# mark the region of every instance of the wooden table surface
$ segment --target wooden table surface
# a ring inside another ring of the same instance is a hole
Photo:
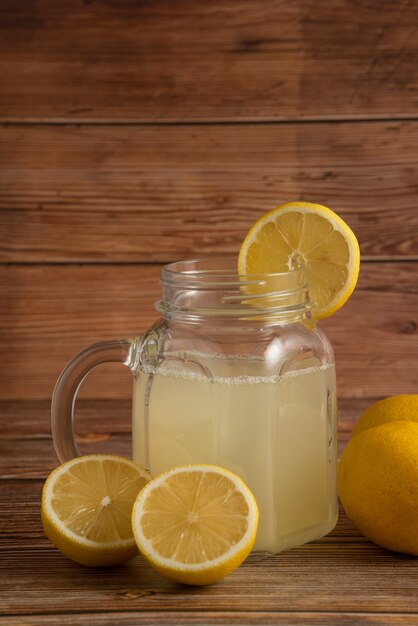
[[[321,324],[335,347],[340,408],[340,452],[360,412],[376,399],[398,393],[418,392],[418,38],[416,34],[418,3],[347,0],[145,0],[2,0],[0,8],[0,490],[0,624],[258,624],[369,624],[418,625],[418,562],[412,557],[391,553],[363,539],[342,512],[336,529],[326,538],[259,563],[246,563],[225,580],[209,588],[190,589],[164,580],[139,558],[109,570],[89,570],[64,559],[47,540],[40,524],[39,501],[43,480],[57,463],[51,440],[49,410],[54,381],[70,357],[91,342],[141,334],[157,317],[152,305],[159,296],[158,278],[164,262],[197,256],[214,257],[236,254],[248,227],[265,211],[285,201],[300,199],[323,203],[338,211],[356,232],[361,247],[362,264],[358,287],[343,309]],[[130,373],[117,365],[99,367],[85,382],[77,406],[77,430],[82,450],[130,454]]]
[[[49,431],[49,403],[39,400],[28,402],[1,402],[0,407],[3,416],[0,494],[1,569],[0,598],[1,623],[10,624],[169,624],[242,624],[418,624],[418,568],[416,558],[390,552],[371,543],[359,534],[341,510],[338,525],[331,534],[321,540],[256,563],[246,563],[224,580],[208,588],[191,588],[168,581],[155,572],[139,556],[121,566],[105,569],[89,569],[68,560],[55,549],[44,535],[40,520],[40,496],[44,478],[57,463]],[[101,451],[130,455],[130,402],[126,400],[83,400],[78,404],[79,442],[84,452]],[[340,449],[347,441],[355,415],[374,399],[342,400],[340,412]]]

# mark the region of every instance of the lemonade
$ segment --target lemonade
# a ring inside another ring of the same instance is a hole
[[[324,535],[332,529],[337,519],[336,478],[336,407],[335,370],[333,365],[322,365],[313,358],[302,360],[296,369],[272,376],[259,376],[262,368],[258,358],[194,354],[182,354],[164,361],[155,371],[141,371],[134,381],[133,412],[133,459],[145,467],[155,476],[175,466],[196,463],[210,463],[224,467],[240,476],[255,495],[260,513],[259,527],[254,551],[266,553],[275,553]],[[237,371],[246,373],[237,377]]]

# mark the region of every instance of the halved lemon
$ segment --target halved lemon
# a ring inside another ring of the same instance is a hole
[[[213,583],[221,579],[242,563],[250,552],[255,540],[258,521],[258,508],[252,493],[239,477],[220,467],[209,465],[192,465],[175,468],[162,474],[143,488],[134,505],[132,515],[132,527],[139,550],[144,557],[154,568],[167,577],[178,582],[194,585],[204,585]]]
[[[244,240],[239,253],[238,270],[240,274],[259,274],[287,272],[301,266],[305,267],[310,297],[313,303],[312,318],[319,319],[327,317],[340,308],[348,299],[356,286],[360,264],[360,254],[358,242],[350,227],[334,212],[325,206],[304,202],[292,202],[280,206],[262,216],[251,228]]]
[[[56,468],[47,479],[43,489],[41,511],[42,522],[47,536],[60,551],[74,561],[89,566],[101,566],[121,563],[134,556],[138,553],[131,526],[131,515],[134,502],[139,492],[151,479],[150,475],[134,462],[126,458],[109,455],[90,455],[73,459]]]

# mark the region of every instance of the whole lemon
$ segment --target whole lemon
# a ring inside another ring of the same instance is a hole
[[[344,450],[339,466],[338,486],[340,498],[347,514],[352,521],[365,536],[378,544],[395,551],[410,553],[418,556],[418,423],[410,421],[393,421],[366,430],[352,438]]]
[[[404,394],[386,398],[375,403],[366,409],[360,417],[353,431],[354,436],[365,430],[382,424],[388,422],[404,420],[408,420],[418,422],[418,394]]]

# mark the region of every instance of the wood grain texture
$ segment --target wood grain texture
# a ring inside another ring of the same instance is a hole
[[[355,540],[336,542],[320,541],[288,551],[259,563],[246,563],[221,582],[211,587],[190,589],[164,579],[138,556],[122,566],[100,570],[85,568],[66,559],[45,539],[16,540],[10,540],[1,549],[2,563],[8,574],[2,585],[0,600],[0,610],[7,614],[56,613],[70,611],[82,612],[107,611],[157,611],[163,617],[163,611],[232,611],[312,611],[316,610],[337,612],[354,611],[365,612],[401,612],[418,613],[418,577],[415,558],[392,553],[366,541]]]
[[[50,398],[57,376],[71,357],[89,343],[100,340],[133,336],[144,331],[158,316],[152,306],[159,296],[159,265],[131,266],[13,266],[0,266],[0,289],[3,305],[0,312],[0,358],[7,366],[0,371],[0,399]],[[357,290],[342,310],[321,323],[335,347],[340,397],[385,396],[400,393],[416,392],[418,385],[416,363],[418,356],[418,262],[372,263],[363,265]],[[128,398],[131,394],[132,381],[129,369],[113,364],[97,369],[83,386],[82,397]]]
[[[302,199],[332,206],[352,226],[359,240],[363,258],[418,258],[418,158],[416,148],[418,141],[418,122],[369,123],[328,123],[248,125],[96,127],[4,126],[0,129],[0,262],[125,261],[163,261],[199,256],[236,254],[248,229],[265,211],[291,199]]]
[[[116,612],[108,611],[104,612],[76,614],[71,611],[57,615],[36,615],[0,618],[0,623],[9,626],[36,626],[40,625],[57,626],[102,626],[116,623],[121,626],[150,626],[165,624],[204,626],[211,624],[221,624],[227,626],[231,624],[303,626],[310,624],[325,626],[417,626],[417,613],[400,613],[396,614],[352,612],[341,613],[321,611],[317,612],[307,611],[282,611],[278,609],[270,611],[253,610],[249,611],[206,611],[202,612],[194,611],[181,612],[175,611],[154,612],[142,611]]]
[[[396,3],[348,0],[319,3],[314,0],[299,0],[289,3],[273,0],[259,2],[227,0],[203,1],[178,0],[175,5],[166,0],[143,2],[127,0],[121,3],[61,0],[59,4],[51,0],[21,2],[3,0],[0,41],[2,86],[0,114],[4,120],[183,120],[237,120],[324,117],[416,115],[418,103],[417,64],[418,40],[416,36],[417,4],[403,0]]]

